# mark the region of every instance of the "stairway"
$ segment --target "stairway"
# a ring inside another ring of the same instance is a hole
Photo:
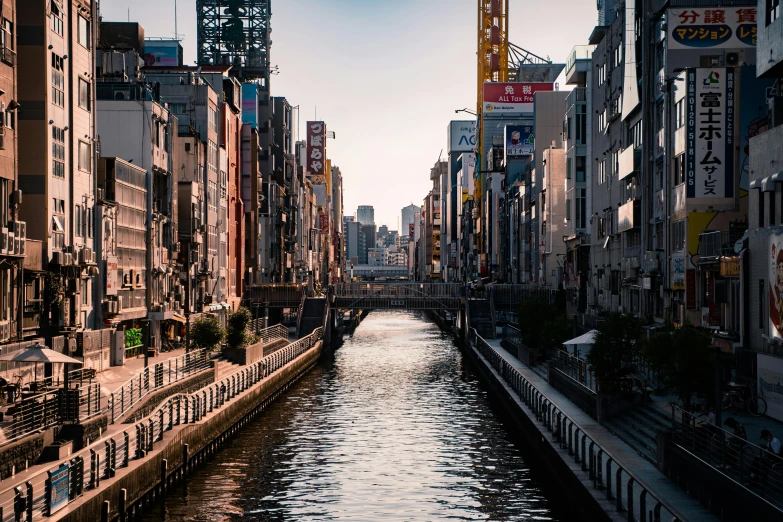
[[[494,313],[493,314],[491,303],[486,299],[467,299],[469,327],[475,329],[481,337],[488,339],[492,339],[496,337]]]
[[[304,303],[299,321],[297,336],[300,339],[310,334],[319,327],[324,326],[324,315],[326,310],[327,304],[326,298],[320,297],[318,298],[306,298]]]
[[[671,430],[671,420],[656,406],[649,404],[643,404],[603,423],[607,429],[630,446],[641,456],[653,464],[657,464],[657,449],[656,436],[657,432]]]
[[[217,369],[216,376],[216,380],[218,380],[237,371],[242,368],[242,365],[237,364],[229,360],[222,355],[220,355],[212,359]]]

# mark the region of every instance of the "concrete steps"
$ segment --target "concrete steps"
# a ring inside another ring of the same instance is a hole
[[[213,359],[215,363],[217,369],[217,373],[216,377],[219,379],[225,376],[233,373],[243,367],[230,361],[221,355]]]
[[[670,420],[655,406],[643,404],[609,421],[604,424],[610,431],[630,446],[641,456],[653,464],[657,462],[657,433],[670,429]]]

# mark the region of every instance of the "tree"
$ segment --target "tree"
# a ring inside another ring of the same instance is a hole
[[[552,305],[545,299],[538,297],[525,299],[521,304],[519,311],[519,326],[523,344],[529,348],[547,354],[553,349],[561,347],[563,343],[571,337],[572,326],[565,313],[565,304],[561,307],[558,299]]]
[[[598,381],[601,391],[612,392],[617,390],[621,380],[627,376],[636,372],[636,362],[640,352],[641,327],[637,318],[628,314],[612,313],[607,315],[604,321],[599,324],[593,345],[585,360],[591,367]]]
[[[190,327],[189,337],[191,346],[195,348],[214,349],[226,339],[226,331],[219,319],[216,317],[208,317],[196,320]]]
[[[697,397],[708,397],[714,388],[714,349],[711,345],[712,341],[710,336],[706,331],[687,324],[677,329],[670,327],[655,335],[644,344],[644,352],[651,366],[659,372],[661,382],[678,396],[684,408],[690,411],[693,407],[693,400]]]
[[[253,344],[257,342],[258,338],[248,331],[248,326],[252,320],[252,314],[248,308],[241,307],[229,316],[226,340],[229,347],[235,349],[239,349]]]

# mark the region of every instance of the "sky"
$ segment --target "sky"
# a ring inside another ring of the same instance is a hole
[[[455,114],[455,109],[476,108],[477,1],[468,0],[272,0],[271,64],[281,71],[271,79],[272,96],[285,96],[293,106],[300,106],[301,125],[318,116],[337,137],[326,144],[329,158],[340,168],[344,179],[344,215],[353,215],[359,205],[374,205],[376,225],[397,229],[401,208],[413,203],[419,205],[431,188],[430,169],[442,154],[446,154],[446,129],[451,120],[472,118],[465,113]],[[594,0],[511,0],[509,10],[510,41],[531,52],[564,64],[572,46],[586,44],[598,18]],[[129,10],[126,0],[101,0],[101,13],[105,21],[138,21],[144,28],[146,37],[174,37],[174,1],[186,64],[196,61],[196,0],[135,0]]]

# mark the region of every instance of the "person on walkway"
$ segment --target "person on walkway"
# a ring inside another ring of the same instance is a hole
[[[763,480],[764,482],[768,482],[770,471],[776,470],[780,471],[783,464],[783,448],[780,440],[773,436],[769,430],[763,429],[760,437],[764,442],[761,446],[763,451],[761,455],[757,456],[754,460],[752,468],[751,479],[752,483],[759,484],[759,480]]]
[[[727,439],[727,443],[726,454],[727,468],[732,468],[739,469],[739,455],[743,448],[747,442],[747,438],[746,431],[743,425],[731,416],[724,421],[724,425],[727,426],[733,430],[733,436]]]

